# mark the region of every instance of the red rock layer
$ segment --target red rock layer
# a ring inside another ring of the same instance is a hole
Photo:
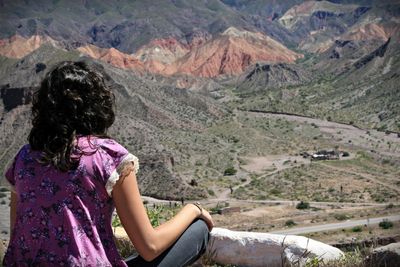
[[[27,55],[37,49],[42,45],[46,43],[49,43],[57,47],[57,42],[48,36],[34,35],[28,38],[23,37],[19,35],[15,35],[10,38],[0,40],[0,55],[11,58],[21,58]]]
[[[100,48],[96,46],[92,45],[86,45],[88,46],[79,47],[77,50],[91,57],[108,63],[116,67],[127,69],[133,69],[144,73],[144,68],[143,63],[138,60],[133,56],[128,54],[123,53],[118,50],[114,48],[107,49],[105,48]]]
[[[270,63],[285,62],[290,63],[303,56],[290,50],[280,43],[261,33],[248,32],[231,27],[221,34],[212,39],[206,34],[193,35],[188,44],[183,44],[173,38],[156,39],[141,48],[133,55],[123,53],[114,48],[107,49],[89,45],[78,47],[78,51],[93,58],[101,60],[119,68],[130,69],[142,72],[146,71],[163,75],[186,74],[199,77],[215,77],[221,75],[237,75],[243,72],[250,65],[260,62]],[[0,41],[0,54],[10,57],[22,57],[36,49],[44,43],[49,42],[56,43],[50,37],[33,36],[27,39],[20,36],[14,36],[13,38]]]

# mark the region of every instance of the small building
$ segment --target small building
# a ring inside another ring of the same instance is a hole
[[[311,160],[338,160],[339,158],[339,154],[338,152],[333,150],[329,151],[325,150],[320,150],[313,154],[312,153]]]

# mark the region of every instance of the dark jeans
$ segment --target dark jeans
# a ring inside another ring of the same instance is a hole
[[[198,219],[193,222],[185,231],[173,245],[154,260],[150,262],[145,261],[140,255],[136,256],[131,256],[126,259],[125,260],[128,266],[146,266],[173,267],[186,266],[193,263],[205,252],[207,245],[209,237],[209,233],[208,228],[206,224],[203,220]]]

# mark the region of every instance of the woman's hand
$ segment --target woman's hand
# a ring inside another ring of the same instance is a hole
[[[205,221],[209,229],[210,232],[214,226],[214,223],[211,216],[207,210],[203,209],[202,208],[202,212],[199,218]]]
[[[195,203],[197,204],[187,204],[189,205],[193,205],[195,209],[197,209],[199,214],[198,218],[204,220],[207,225],[209,229],[210,232],[214,226],[214,223],[211,216],[208,211],[201,207],[199,203]]]

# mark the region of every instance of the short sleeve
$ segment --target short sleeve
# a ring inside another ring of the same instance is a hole
[[[105,187],[107,192],[110,197],[112,196],[112,191],[114,186],[120,177],[120,172],[123,168],[125,164],[130,163],[134,163],[134,169],[136,174],[139,169],[139,161],[137,157],[130,153],[122,146],[115,141],[110,139],[108,139],[103,142],[100,145],[101,150],[106,154],[102,163],[103,169],[103,174],[105,175],[106,181]]]

